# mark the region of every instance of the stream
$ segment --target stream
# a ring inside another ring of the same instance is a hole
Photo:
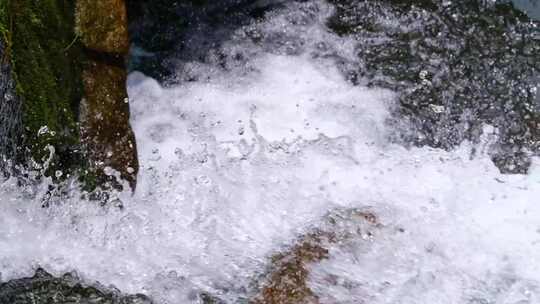
[[[467,10],[454,9],[456,26],[439,32],[446,9],[453,10],[451,1],[441,1],[438,9],[392,5],[390,0],[371,6],[372,1],[257,1],[247,9],[265,12],[215,33],[215,22],[233,22],[223,16],[182,34],[184,47],[175,46],[158,60],[169,68],[161,77],[137,68],[137,62],[157,56],[140,45],[133,48],[135,66],[128,79],[132,125],[136,136],[141,167],[136,193],[116,192],[106,206],[85,198],[75,185],[49,199],[45,208],[42,200],[50,190],[48,182],[20,188],[15,177],[0,181],[0,282],[32,276],[39,267],[56,276],[71,272],[88,284],[98,282],[127,294],[144,294],[157,304],[202,303],[201,293],[211,295],[224,303],[247,303],[257,294],[276,253],[283,252],[301,236],[317,228],[328,213],[341,210],[365,210],[377,215],[379,227],[372,233],[329,244],[327,259],[310,264],[307,284],[320,303],[421,304],[513,304],[540,303],[540,131],[540,100],[536,94],[540,77],[540,27],[536,21],[505,22],[487,5],[484,22],[494,27],[481,28]],[[538,16],[538,7],[529,2],[532,17]]]

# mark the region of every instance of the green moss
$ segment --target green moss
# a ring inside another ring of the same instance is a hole
[[[0,3],[0,39],[7,45],[11,44],[10,43],[10,38],[9,40],[10,33],[8,29],[10,28],[10,20],[8,12],[8,7],[10,0],[6,0],[1,2]]]
[[[50,156],[48,146],[53,146],[56,153],[46,173],[48,175],[57,170],[70,171],[74,168],[81,168],[82,160],[78,151],[79,143],[79,133],[77,124],[78,108],[83,92],[82,79],[81,81],[83,57],[82,47],[75,38],[74,27],[74,16],[75,6],[73,1],[63,0],[18,0],[4,3],[0,15],[3,32],[7,32],[7,18],[11,23],[11,56],[17,87],[17,92],[23,102],[23,124],[25,128],[25,135],[21,143],[26,148],[25,159],[32,158],[38,163],[42,163]],[[38,133],[45,125],[49,131]]]

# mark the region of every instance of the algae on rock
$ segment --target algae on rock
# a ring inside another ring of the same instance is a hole
[[[11,66],[9,60],[1,59],[2,58],[7,58],[6,52],[7,48],[4,41],[0,38],[0,97],[2,100],[0,104],[0,172],[7,173],[10,161],[17,153],[17,139],[20,138],[21,132],[21,116],[20,102],[15,93],[15,84],[13,79]]]
[[[7,174],[10,166],[10,159],[14,158],[17,152],[18,140],[21,136],[21,106],[20,101],[17,97],[15,91],[15,85],[11,63],[9,59],[10,47],[11,42],[9,28],[11,23],[7,11],[8,2],[4,1],[0,3],[0,101],[0,173]]]
[[[82,94],[81,68],[83,60],[82,51],[79,44],[73,42],[75,36],[73,30],[74,22],[73,13],[74,7],[71,1],[50,0],[46,1],[19,0],[5,2],[3,12],[4,19],[3,26],[4,36],[11,38],[7,41],[8,50],[2,60],[9,60],[13,70],[12,76],[16,84],[16,92],[21,104],[22,136],[17,139],[19,146],[24,147],[17,156],[17,161],[25,165],[32,159],[35,165],[34,169],[42,169],[44,174],[54,176],[57,171],[70,171],[83,165],[79,147],[77,119],[78,107]],[[8,103],[4,97],[2,103]]]
[[[136,157],[135,139],[129,123],[129,108],[127,104],[124,60],[129,48],[126,10],[124,0],[89,1],[85,0],[72,1],[64,0],[5,0],[0,5],[0,32],[2,39],[0,46],[2,75],[0,86],[3,90],[0,102],[0,126],[3,130],[0,134],[0,155],[9,158],[29,171],[38,170],[41,174],[55,179],[64,178],[76,173],[85,178],[82,184],[87,186],[97,181],[98,186],[112,179],[103,171],[109,167],[115,170],[134,187],[138,167]],[[5,88],[9,88],[9,83],[15,83],[16,99],[20,104],[19,109],[7,96]],[[87,102],[84,108],[95,116],[80,116],[81,100]],[[13,122],[9,115],[16,118],[20,116],[20,124]],[[18,146],[17,153],[13,152],[13,146]]]

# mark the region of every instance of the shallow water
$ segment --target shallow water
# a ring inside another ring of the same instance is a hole
[[[117,203],[104,207],[80,199],[77,191],[43,209],[39,200],[47,190],[46,184],[21,190],[12,178],[0,184],[0,269],[2,281],[32,274],[38,265],[57,275],[74,269],[87,282],[98,281],[105,285],[112,284],[124,292],[149,294],[157,303],[197,303],[196,293],[209,292],[232,304],[256,294],[254,285],[268,265],[270,257],[313,226],[331,209],[368,208],[378,215],[383,226],[373,237],[333,245],[329,259],[311,267],[310,285],[323,303],[540,303],[540,163],[535,157],[528,175],[502,175],[487,155],[499,131],[486,123],[480,143],[465,142],[451,152],[427,147],[407,149],[388,140],[394,129],[386,123],[397,103],[396,93],[384,89],[353,86],[342,73],[335,58],[354,58],[354,40],[337,36],[326,28],[325,21],[333,9],[323,2],[291,3],[262,20],[238,29],[222,47],[204,62],[181,62],[182,70],[190,76],[178,79],[177,84],[166,87],[136,71],[128,79],[133,125],[137,137],[141,170],[136,194],[119,193]],[[254,44],[253,35],[262,36],[262,42]]]

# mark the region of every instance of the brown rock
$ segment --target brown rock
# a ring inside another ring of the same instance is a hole
[[[135,190],[138,165],[136,143],[134,134],[129,123],[129,106],[126,85],[126,78],[125,57],[129,49],[126,8],[124,0],[77,0],[76,23],[77,31],[86,50],[87,60],[83,73],[85,97],[81,104],[81,140],[85,147],[90,164],[91,175],[95,176],[96,184],[107,187],[106,181],[116,188],[121,188],[115,177],[110,175],[114,170],[120,173],[121,178],[128,181],[132,189]]]
[[[309,235],[302,240],[288,252],[283,254],[279,254],[272,258],[272,262],[275,267],[261,293],[251,304],[284,304],[288,303],[305,304],[315,304],[319,303],[317,296],[311,290],[307,285],[307,281],[309,273],[307,269],[308,264],[322,261],[328,257],[328,250],[314,238],[313,240],[314,235]]]
[[[321,262],[329,257],[329,245],[344,242],[360,235],[372,235],[371,229],[381,227],[376,216],[373,213],[355,209],[329,214],[321,227],[299,238],[296,244],[284,253],[276,254],[272,259],[272,268],[259,294],[252,300],[250,304],[319,304],[319,299],[308,286],[309,272],[308,268],[310,264]]]
[[[77,11],[76,15],[77,33],[81,37],[83,44],[88,48],[100,52],[127,54],[129,47],[129,38],[127,26],[127,17],[126,8],[124,0],[77,0]]]
[[[107,178],[105,173],[107,166],[119,172],[122,178],[128,181],[133,189],[135,188],[138,165],[135,137],[129,124],[129,107],[126,89],[126,69],[99,62],[90,62],[83,72],[83,78],[86,95],[81,106],[81,129],[82,141],[86,148],[92,169],[96,170],[100,185],[104,179],[114,181],[114,178]]]

